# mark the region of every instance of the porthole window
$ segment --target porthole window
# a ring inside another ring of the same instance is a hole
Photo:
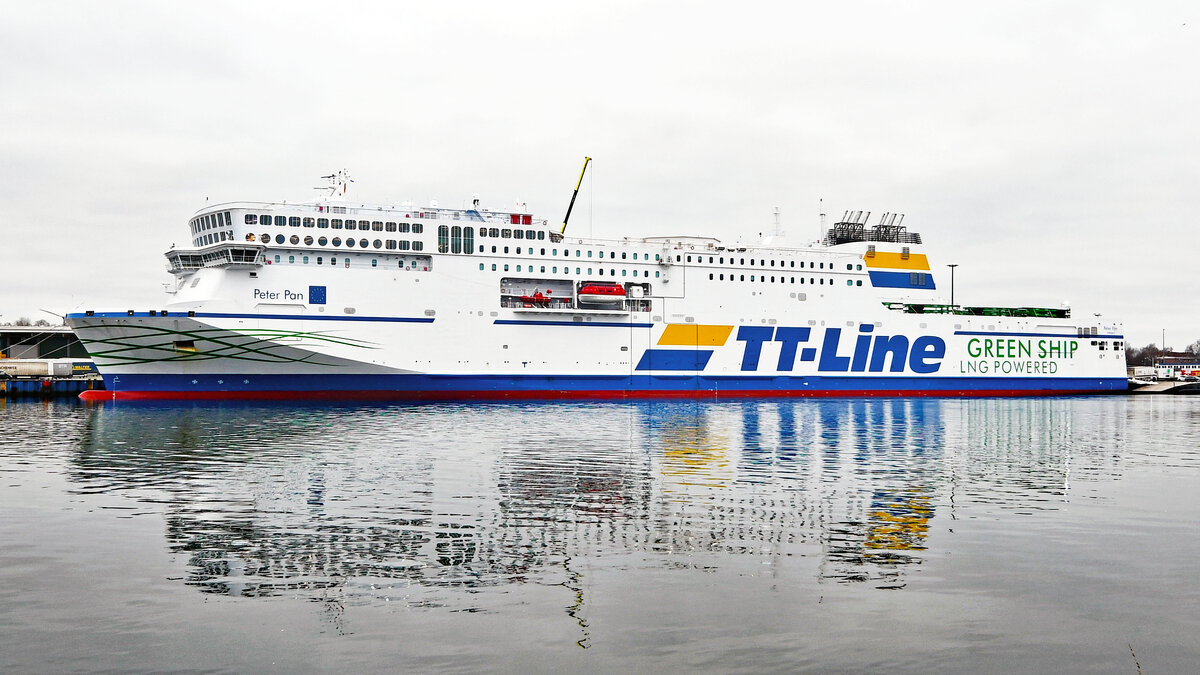
[[[368,245],[368,240],[364,239],[360,239],[359,242],[359,246],[362,248],[366,248]]]
[[[305,245],[312,245],[314,241],[313,237],[311,236],[306,236],[303,241]]]
[[[322,236],[317,241],[320,246],[324,246],[327,245],[328,241],[326,237]]]
[[[356,241],[351,238],[349,238],[345,241],[345,245],[348,247],[354,247]]]
[[[300,239],[298,235],[291,235],[289,239],[289,242],[294,245],[298,244],[300,241]]]
[[[260,240],[264,243],[270,243],[271,239],[271,235],[268,233],[264,233],[260,236]]]
[[[342,242],[340,238],[338,237],[334,237],[331,242],[333,246],[340,246]]]
[[[278,244],[283,244],[286,240],[284,235],[280,234],[278,234],[275,238],[275,242]]]
[[[381,248],[383,244],[381,239],[377,239],[372,242],[372,246],[377,249]]]

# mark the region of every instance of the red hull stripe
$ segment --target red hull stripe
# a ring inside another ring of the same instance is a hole
[[[354,401],[447,401],[470,400],[544,400],[587,399],[602,400],[625,399],[686,399],[811,398],[904,397],[1033,397],[1125,393],[1121,391],[1100,392],[1093,390],[972,389],[954,390],[874,390],[732,390],[726,391],[678,390],[466,391],[382,391],[378,390],[346,391],[120,391],[91,390],[81,393],[80,398],[86,402],[157,400],[331,400]]]

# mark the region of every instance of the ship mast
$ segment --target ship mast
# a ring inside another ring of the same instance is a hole
[[[585,157],[585,161],[578,181],[569,204],[560,232],[560,234],[564,233],[576,199],[589,162],[592,159],[589,157]]]

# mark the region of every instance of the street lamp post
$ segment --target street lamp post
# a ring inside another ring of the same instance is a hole
[[[954,281],[955,269],[959,264],[947,264],[951,271],[951,307],[955,307],[954,294],[954,289],[955,283]]]

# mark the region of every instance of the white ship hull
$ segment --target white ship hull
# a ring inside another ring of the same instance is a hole
[[[333,246],[333,233],[316,225],[330,216],[329,205],[236,204],[208,208],[193,220],[194,249],[167,253],[178,280],[170,301],[157,309],[80,312],[67,318],[95,360],[108,388],[92,398],[510,398],[695,396],[1024,395],[1125,391],[1123,328],[1118,322],[1073,320],[1064,311],[947,308],[916,237],[891,241],[829,239],[812,247],[727,247],[711,239],[681,238],[604,241],[557,237],[525,216],[444,210],[414,214],[411,209],[343,208],[334,214],[411,230],[393,250],[389,232],[364,231],[353,249]],[[577,292],[587,283],[621,283],[630,296],[600,305]],[[210,242],[195,223],[209,213],[225,241]],[[301,224],[250,223],[272,213]],[[524,230],[532,239],[479,235]],[[494,223],[523,220],[524,227],[491,228]],[[292,235],[311,237],[312,244],[291,243]],[[536,291],[554,300],[528,302]]]

